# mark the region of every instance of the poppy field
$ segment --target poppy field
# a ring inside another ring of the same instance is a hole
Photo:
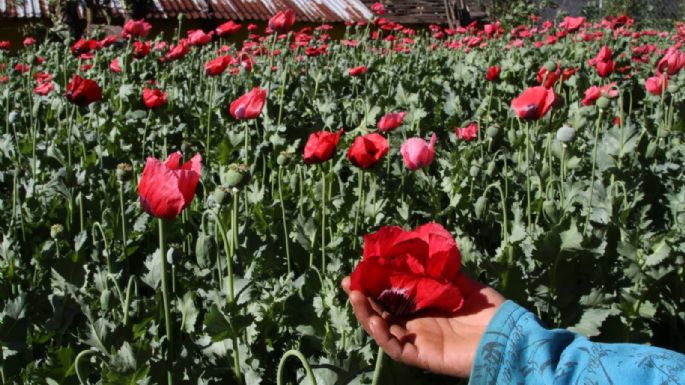
[[[379,5],[374,20],[344,25],[344,36],[333,38],[330,24],[296,27],[292,12],[279,12],[265,28],[229,21],[212,30],[154,36],[145,20],[129,20],[119,36],[91,35],[76,41],[44,41],[28,35],[20,48],[0,38],[0,378],[1,384],[277,384],[452,383],[456,381],[378,359],[377,347],[356,321],[339,282],[346,276],[396,315],[412,315],[424,309],[459,309],[459,284],[452,284],[459,269],[535,312],[549,327],[569,328],[599,341],[649,343],[685,353],[685,88],[685,24],[664,26],[662,30],[644,29],[626,15],[595,21],[570,16],[555,24],[532,16],[525,24],[505,27],[498,22],[451,29],[434,25],[420,30],[388,21]],[[387,280],[399,274],[417,292],[411,303],[394,297]],[[448,262],[417,267],[372,263],[375,255]],[[247,31],[247,39],[237,43],[229,37]]]

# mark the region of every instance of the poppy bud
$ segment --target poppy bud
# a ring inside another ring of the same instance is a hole
[[[227,171],[223,175],[223,180],[228,187],[240,188],[247,184],[249,180],[249,166],[245,164],[230,164]]]
[[[229,192],[226,188],[220,186],[216,187],[212,194],[212,198],[217,205],[222,206],[228,203],[230,197]]]
[[[130,180],[131,179],[132,171],[132,167],[130,164],[126,163],[121,163],[117,165],[116,172],[116,177],[118,182],[123,183]]]
[[[610,105],[610,100],[607,98],[603,96],[597,100],[596,104],[599,108],[603,110],[609,107]]]
[[[548,73],[549,72],[553,72],[557,70],[557,64],[553,62],[549,61],[547,62],[546,62],[544,66]]]
[[[491,138],[494,138],[498,135],[499,131],[499,126],[495,125],[491,125],[486,128],[486,135]]]
[[[469,172],[470,176],[475,178],[476,177],[477,177],[481,169],[481,164],[478,162],[474,162],[476,161],[472,162]]]
[[[563,143],[567,143],[571,142],[575,139],[576,133],[576,129],[572,127],[567,125],[563,125],[563,126],[559,128],[556,134],[556,139],[561,142]]]
[[[195,247],[195,253],[198,266],[202,268],[206,268],[209,267],[209,260],[216,252],[216,242],[214,237],[207,234],[206,235],[204,231],[200,231],[197,236],[197,239]]]
[[[282,151],[278,156],[276,161],[279,166],[283,166],[287,164],[290,161],[291,155],[290,153],[286,151]]]
[[[554,202],[549,200],[545,200],[547,201],[544,201],[542,206],[543,210],[543,212],[547,218],[553,221],[556,221],[557,215],[557,210],[556,206]]]

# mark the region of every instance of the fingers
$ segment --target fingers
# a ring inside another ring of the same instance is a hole
[[[344,277],[341,283],[341,285],[344,291],[349,295],[351,291],[350,288],[351,280],[349,276],[345,276],[347,277]]]
[[[418,357],[416,346],[410,343],[404,343],[391,332],[392,327],[395,333],[400,333],[406,336],[406,330],[401,330],[399,326],[395,325],[389,327],[385,320],[379,317],[374,317],[370,322],[371,335],[378,344],[385,352],[389,356],[393,359],[411,365],[417,365]]]

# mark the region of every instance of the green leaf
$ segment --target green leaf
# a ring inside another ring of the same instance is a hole
[[[575,220],[573,220],[568,230],[560,233],[561,243],[561,250],[579,250],[583,249],[582,246],[583,236],[578,230],[576,225]]]
[[[189,333],[193,333],[195,329],[195,325],[199,312],[194,303],[194,296],[192,292],[187,292],[180,301],[177,302],[176,306],[177,310],[182,314],[182,320],[181,327],[185,332]]]
[[[599,335],[601,326],[609,316],[619,314],[619,311],[615,309],[591,308],[584,312],[579,322],[572,327],[568,328],[570,331],[582,334],[588,337],[591,337]]]

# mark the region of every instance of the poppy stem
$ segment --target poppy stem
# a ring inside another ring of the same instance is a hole
[[[326,173],[324,167],[325,166],[321,166],[321,245],[322,267],[321,271],[324,272],[326,271],[326,253],[325,249],[326,245],[325,226],[326,218]]]
[[[174,349],[174,337],[172,327],[172,321],[170,313],[167,274],[168,268],[166,254],[165,220],[162,218],[158,218],[160,259],[162,267],[161,277],[162,293],[164,310],[165,324],[165,329],[167,340],[167,352],[166,357],[167,369],[167,385],[173,385],[174,381],[173,365],[175,352]]]
[[[353,250],[356,250],[357,236],[358,224],[360,212],[364,203],[363,200],[363,184],[364,176],[363,172],[360,168],[358,171],[358,187],[357,196],[358,200],[357,201],[358,205],[355,214],[354,226],[353,241]]]
[[[527,218],[528,230],[530,230],[532,222],[531,219],[531,186],[530,173],[531,175],[529,153],[530,143],[529,122],[526,122],[525,129],[525,151],[526,179],[527,201]]]
[[[593,148],[592,165],[591,174],[590,195],[588,205],[588,210],[584,226],[583,234],[587,233],[589,223],[590,215],[592,211],[592,207],[594,191],[595,174],[596,168],[597,146],[598,138],[602,120],[603,110],[600,109],[596,123],[594,141]]]
[[[289,275],[291,271],[291,263],[288,238],[288,233],[285,209],[282,188],[282,166],[279,165],[277,177],[277,183],[279,196],[279,200],[282,213],[282,221],[284,236],[285,249],[286,253],[287,269]]]
[[[301,363],[305,371],[306,377],[309,379],[310,385],[317,385],[316,379],[310,366],[304,355],[300,351],[292,349],[283,354],[278,365],[277,374],[277,385],[283,385],[283,372],[287,359],[292,356],[296,357]]]
[[[380,346],[378,350],[375,367],[373,376],[372,381],[372,385],[378,385],[380,384],[380,380],[383,368],[383,363],[385,356],[384,352]]]
[[[205,144],[205,156],[209,158],[210,150],[211,124],[214,101],[216,90],[216,78],[212,77],[211,81],[211,85],[209,107],[207,113],[206,141]]]

